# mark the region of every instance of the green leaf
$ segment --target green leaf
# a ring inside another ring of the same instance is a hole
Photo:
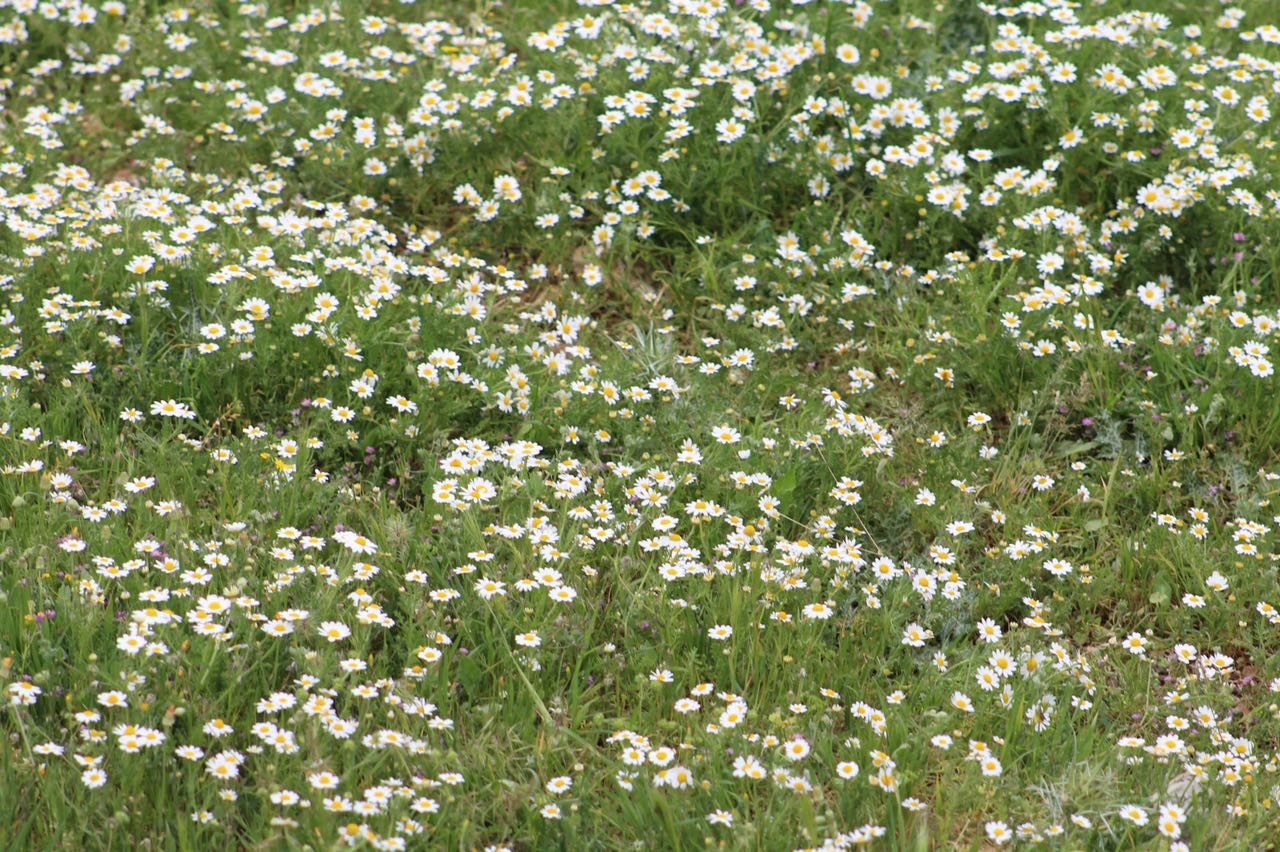
[[[1162,606],[1166,605],[1170,602],[1172,595],[1172,587],[1166,573],[1162,571],[1156,576],[1152,590],[1148,597],[1149,602],[1157,606]]]
[[[484,674],[481,668],[471,656],[456,657],[458,678],[467,694],[472,700],[480,694],[480,687],[484,679]]]
[[[795,469],[790,469],[773,483],[772,489],[773,495],[786,504],[794,493],[798,483],[798,476]]]
[[[1093,449],[1098,446],[1099,442],[1097,439],[1087,441],[1070,443],[1060,446],[1057,451],[1058,455],[1065,456],[1077,455]]]

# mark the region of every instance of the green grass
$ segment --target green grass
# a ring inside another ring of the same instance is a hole
[[[1280,586],[1271,542],[1280,432],[1269,349],[1279,327],[1275,121],[1280,42],[1266,2],[1211,9],[1185,2],[987,9],[976,3],[339,3],[329,4],[102,4],[78,21],[76,8],[0,9],[0,399],[0,826],[13,849],[633,849],[958,848],[1050,844],[1072,849],[1256,849],[1273,843],[1280,730]]]

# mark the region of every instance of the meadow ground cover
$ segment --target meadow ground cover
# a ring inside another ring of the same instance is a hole
[[[1273,529],[1280,520],[1280,407],[1271,349],[1280,328],[1280,188],[1273,111],[1280,96],[1280,10],[1272,3],[1117,0],[1021,2],[702,0],[491,2],[149,3],[0,0],[0,829],[5,849],[588,849],[1271,848],[1280,814],[1280,589]]]

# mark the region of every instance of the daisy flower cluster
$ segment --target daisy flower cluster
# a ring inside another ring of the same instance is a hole
[[[376,848],[912,848],[929,845],[1195,848],[1268,846],[1280,794],[1280,604],[1273,338],[1280,334],[1276,110],[1280,91],[1280,22],[1267,4],[935,3],[918,0],[595,0],[471,9],[411,0],[272,5],[0,0],[0,618],[3,757],[18,845],[94,835],[102,846]]]

